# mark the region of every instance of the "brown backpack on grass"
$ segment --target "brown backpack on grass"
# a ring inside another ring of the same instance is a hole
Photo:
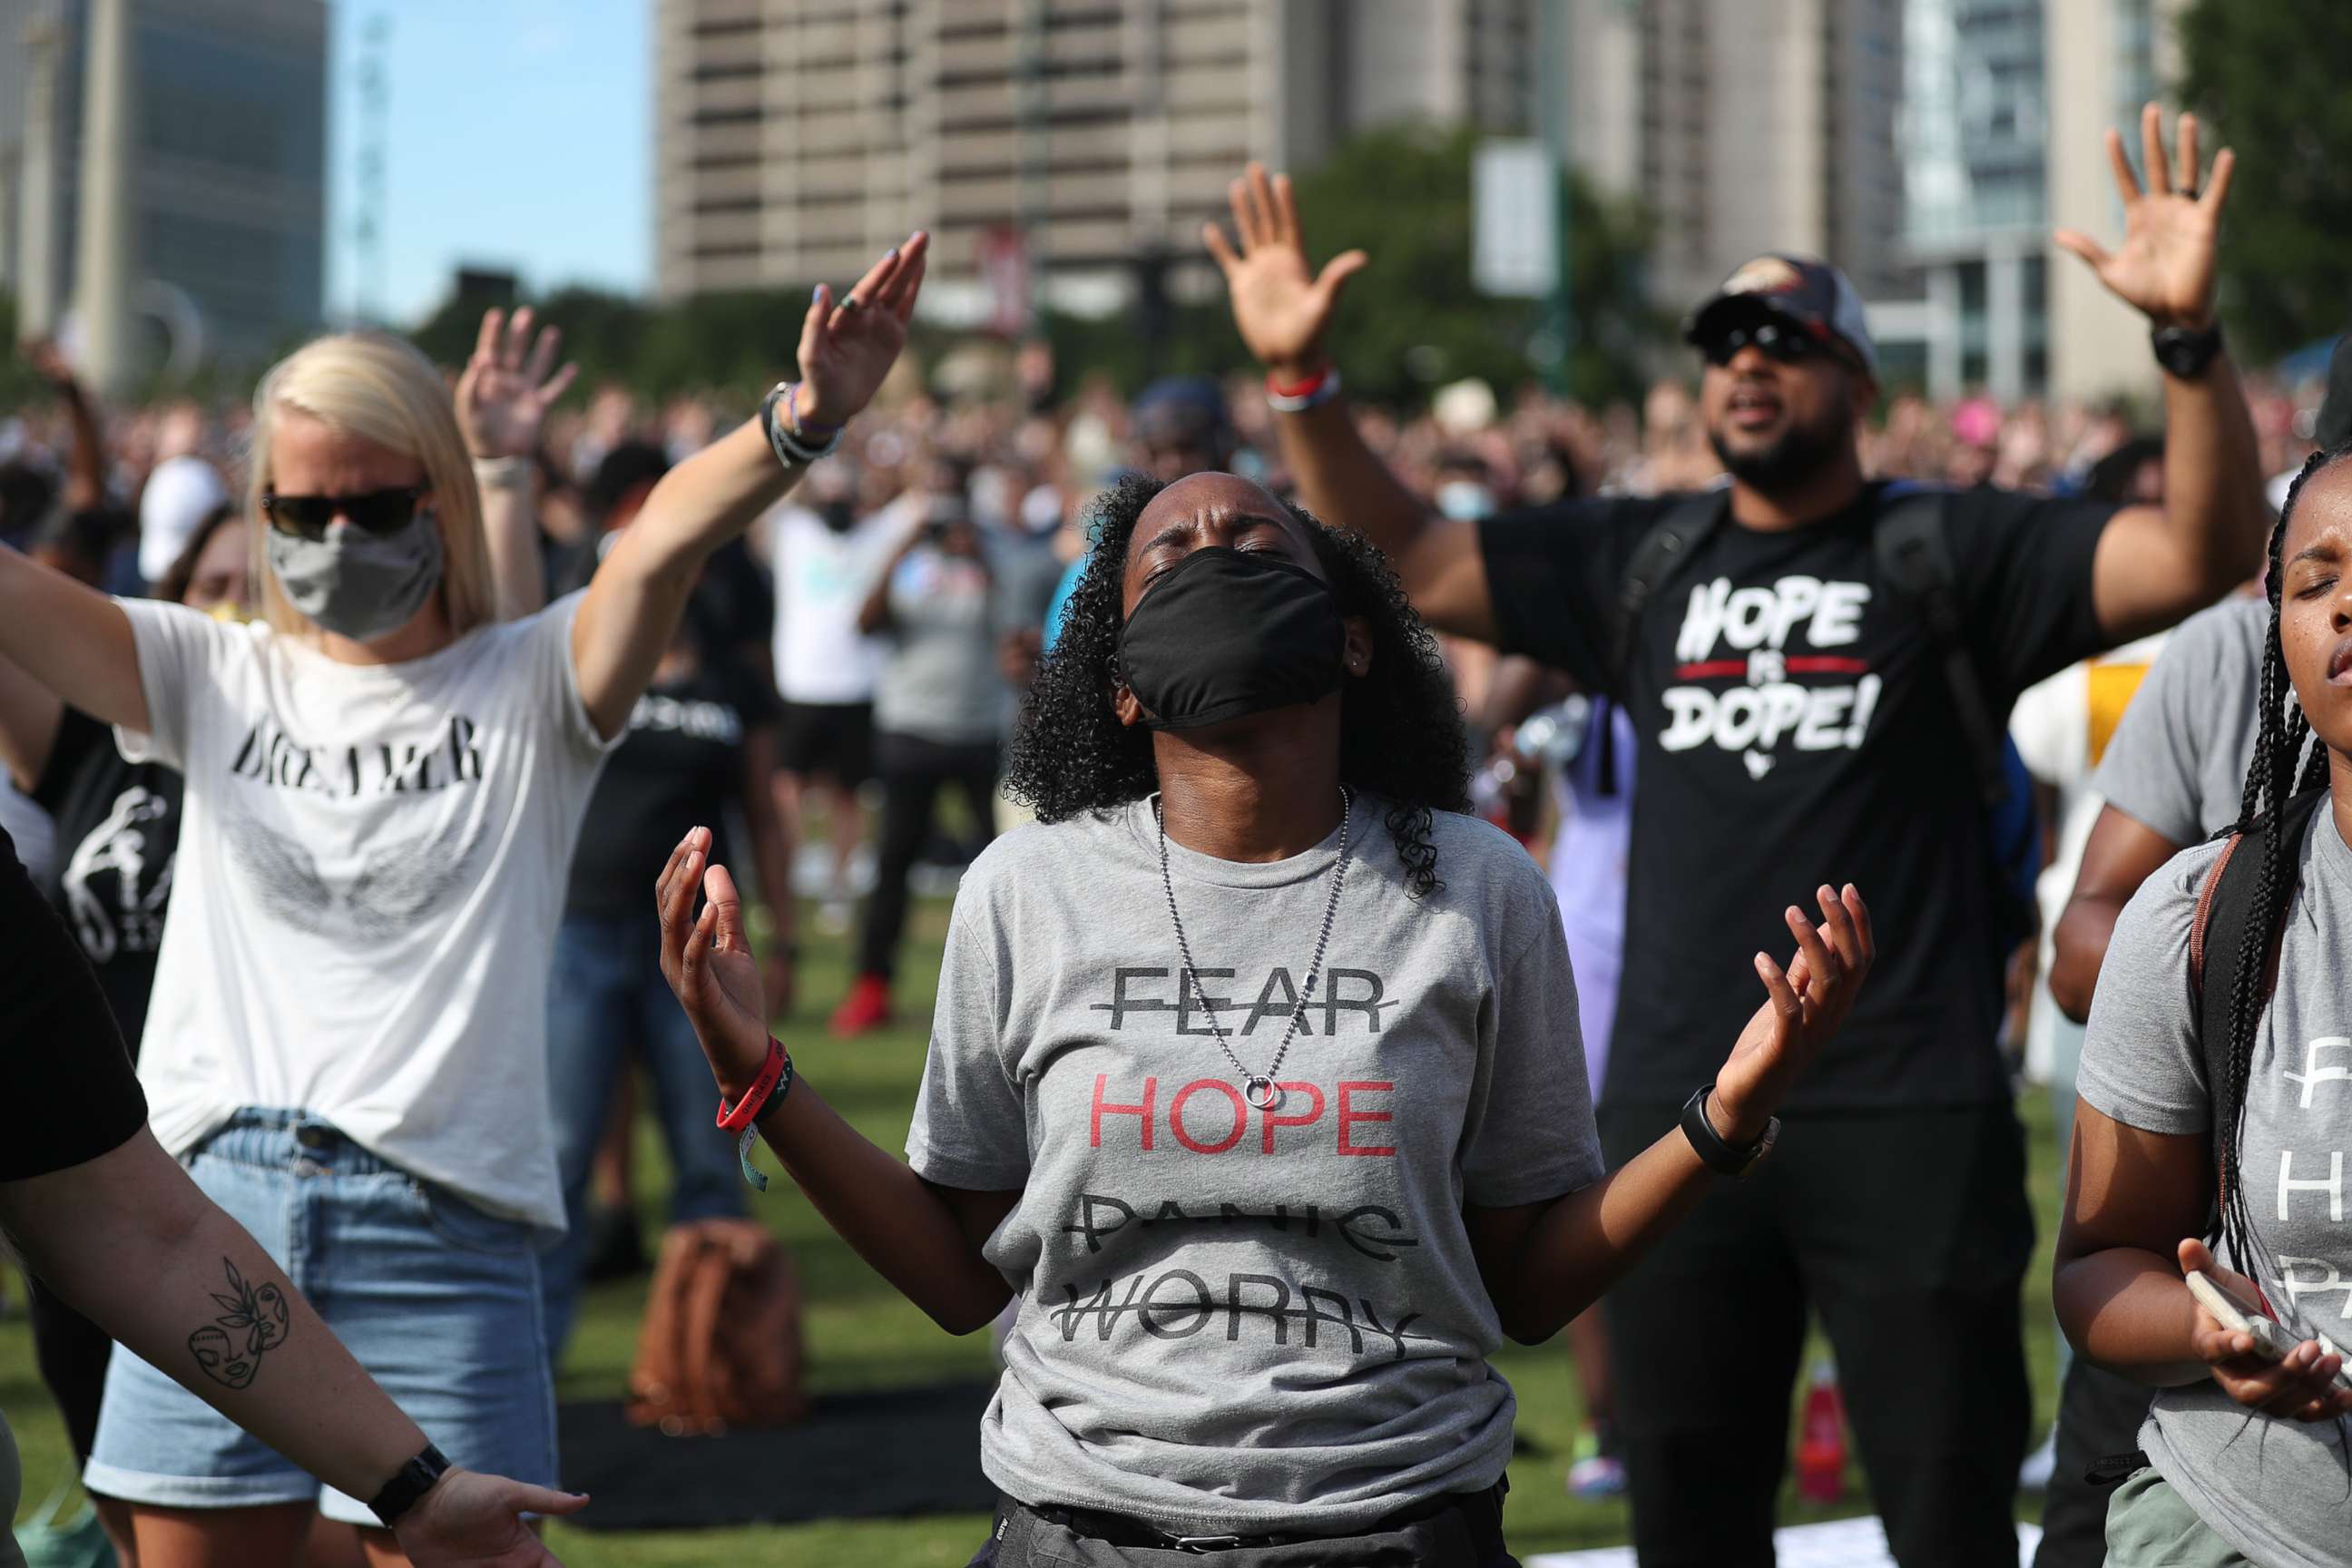
[[[806,1415],[800,1298],[789,1256],[764,1226],[751,1220],[711,1219],[677,1226],[665,1236],[629,1380],[626,1416],[635,1426],[657,1426],[669,1436],[714,1434],[733,1426],[768,1426],[795,1423]]]

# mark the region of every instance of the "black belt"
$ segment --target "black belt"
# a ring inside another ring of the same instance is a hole
[[[1286,1546],[1393,1531],[1461,1508],[1467,1503],[1498,1494],[1504,1483],[1476,1493],[1443,1493],[1391,1512],[1364,1529],[1337,1533],[1189,1534],[1166,1531],[1133,1516],[1062,1506],[1034,1507],[1009,1498],[1005,1500],[1076,1534],[1118,1547],[1201,1552]]]

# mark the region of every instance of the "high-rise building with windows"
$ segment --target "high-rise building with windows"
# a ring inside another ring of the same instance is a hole
[[[2132,162],[2139,163],[2138,115],[2146,101],[2165,100],[2181,65],[2173,25],[2187,0],[2052,0],[2047,11],[2045,38],[2050,130],[2048,187],[2051,222],[2085,231],[2111,247],[2123,234],[2123,210],[2102,138],[2109,126],[2122,129]],[[2092,273],[2073,257],[2053,251],[2050,268],[2050,390],[2067,398],[2147,392],[2153,385],[2146,320],[2110,295]],[[2210,159],[2222,139],[2208,135],[2204,155]]]
[[[656,0],[657,283],[663,296],[847,279],[917,226],[936,236],[927,306],[945,320],[976,322],[1004,315],[1008,300],[1029,298],[1087,312],[1116,309],[1156,258],[1198,276],[1198,228],[1224,211],[1226,185],[1249,159],[1307,167],[1355,130],[1402,120],[1469,122],[1524,134],[1533,123],[1535,0]]]
[[[257,362],[320,320],[324,267],[327,16],[322,0],[0,0],[0,279],[16,295],[27,330],[50,331],[95,283],[113,299],[102,308],[130,320],[122,374],[154,363],[166,348],[182,362]],[[91,45],[101,16],[120,19],[121,48],[92,68]],[[93,231],[110,253],[94,269],[83,241]],[[103,210],[96,223],[87,208],[94,194]]]
[[[1771,250],[1823,256],[1846,270],[1865,296],[1883,290],[1897,276],[1901,177],[1893,131],[1902,87],[1903,12],[1897,0],[1564,0],[1566,60],[1554,62],[1573,164],[1601,190],[1640,199],[1658,225],[1649,281],[1654,298],[1671,310],[1696,301],[1744,261]]]
[[[2043,0],[1906,0],[1905,93],[1899,136],[1905,175],[1902,254],[1918,271],[1918,304],[1901,314],[1885,310],[1895,378],[1917,377],[1933,395],[1948,398],[1979,386],[2004,402],[2043,390],[2049,382],[2049,124]]]

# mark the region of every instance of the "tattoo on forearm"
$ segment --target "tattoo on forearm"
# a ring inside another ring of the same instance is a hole
[[[214,1380],[236,1391],[250,1385],[264,1353],[284,1342],[289,1328],[289,1305],[281,1288],[274,1283],[248,1284],[232,1260],[224,1258],[223,1263],[231,1293],[213,1293],[212,1299],[225,1310],[211,1323],[192,1332],[187,1342],[200,1367]]]

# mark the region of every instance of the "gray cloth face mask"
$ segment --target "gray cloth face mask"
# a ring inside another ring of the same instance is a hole
[[[390,534],[375,534],[344,522],[332,526],[323,540],[312,541],[272,528],[267,533],[268,562],[291,605],[328,632],[364,643],[391,634],[410,621],[442,581],[446,551],[433,510],[421,506],[406,526]]]

